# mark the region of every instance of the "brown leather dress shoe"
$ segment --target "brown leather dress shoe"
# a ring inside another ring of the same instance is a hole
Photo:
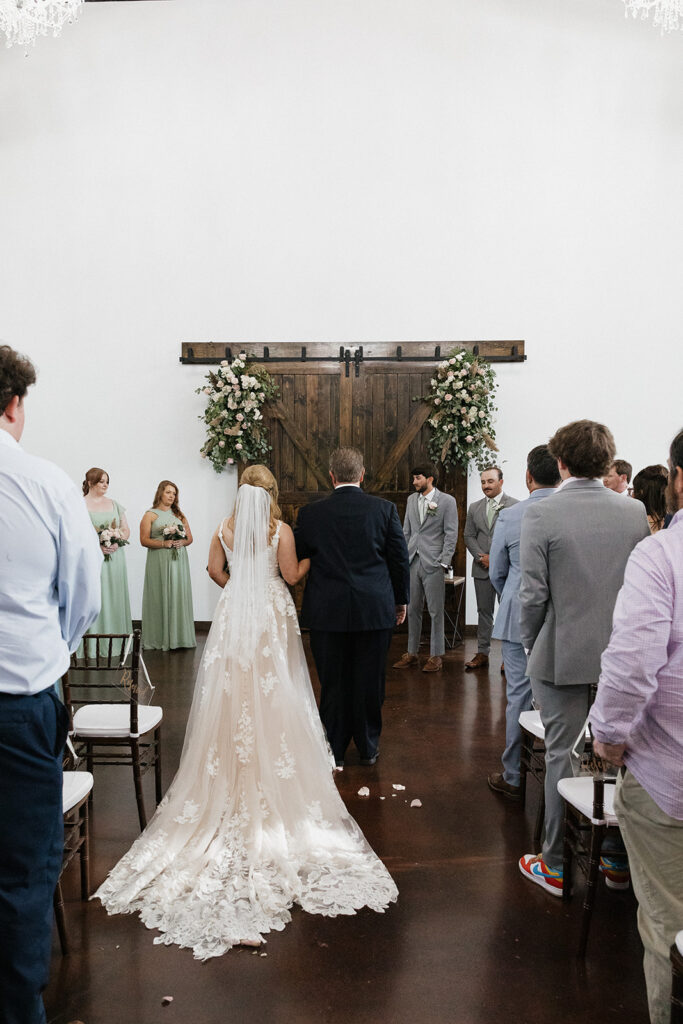
[[[441,656],[434,656],[429,658],[422,670],[423,672],[430,673],[434,673],[442,670],[443,664]]]
[[[393,668],[397,668],[400,669],[419,665],[419,659],[418,655],[406,652],[401,656],[400,660],[393,665]]]
[[[487,781],[490,789],[514,800],[519,800],[521,795],[521,787],[512,785],[506,782],[502,773],[495,773],[488,776]]]
[[[465,669],[470,670],[487,667],[489,663],[489,658],[487,654],[477,653],[470,661],[465,663]]]

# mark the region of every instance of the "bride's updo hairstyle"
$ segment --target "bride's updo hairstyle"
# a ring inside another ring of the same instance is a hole
[[[270,495],[270,513],[269,538],[273,537],[277,527],[277,522],[281,517],[281,510],[278,504],[278,485],[273,475],[265,465],[258,464],[249,466],[243,471],[240,481],[240,487],[244,484],[262,488]]]

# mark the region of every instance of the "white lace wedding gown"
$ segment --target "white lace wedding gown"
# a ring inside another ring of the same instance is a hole
[[[296,902],[307,912],[332,916],[352,913],[364,906],[380,912],[398,897],[395,883],[346,809],[333,781],[333,760],[319,719],[305,659],[294,604],[278,569],[277,554],[280,525],[268,549],[266,632],[250,657],[237,657],[229,650],[227,625],[231,580],[226,584],[217,607],[198,675],[182,757],[176,777],[146,829],[95,894],[110,913],[138,912],[146,926],[161,931],[155,942],[191,947],[198,960],[217,956],[242,941],[258,942],[270,930],[281,930],[291,918],[290,907]]]

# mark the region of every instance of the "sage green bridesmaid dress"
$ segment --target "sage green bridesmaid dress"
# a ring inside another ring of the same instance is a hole
[[[186,546],[178,549],[148,548],[147,553],[143,593],[142,620],[143,648],[168,651],[179,648],[192,648],[196,646],[189,562]],[[151,525],[151,539],[162,539],[164,527],[181,522],[170,510],[151,509],[157,517]]]
[[[98,617],[85,634],[110,633],[132,633],[132,625],[125,548],[120,548],[107,560],[103,559],[101,571],[101,610]],[[88,511],[94,527],[98,531],[113,524],[119,528],[125,508],[112,499],[113,511]],[[111,649],[115,655],[121,654],[121,643]],[[106,642],[100,642],[101,654],[106,654]],[[88,647],[92,648],[95,643],[91,641]],[[78,654],[82,657],[82,644]]]

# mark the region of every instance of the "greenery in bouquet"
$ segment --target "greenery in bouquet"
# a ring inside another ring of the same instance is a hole
[[[207,433],[206,440],[200,451],[201,456],[210,460],[218,474],[227,466],[240,461],[266,460],[271,447],[268,443],[268,432],[261,409],[265,402],[276,397],[278,389],[271,376],[264,369],[248,365],[245,353],[240,353],[233,361],[222,360],[217,370],[209,372],[206,378],[207,384],[195,392],[205,394],[208,399],[206,410],[201,418],[206,423]]]
[[[430,390],[425,400],[433,409],[428,421],[432,431],[428,446],[430,458],[448,468],[459,465],[465,468],[473,461],[481,470],[491,463],[491,452],[497,452],[493,419],[496,409],[494,398],[497,385],[492,365],[465,349],[455,349],[439,364],[430,384]]]

